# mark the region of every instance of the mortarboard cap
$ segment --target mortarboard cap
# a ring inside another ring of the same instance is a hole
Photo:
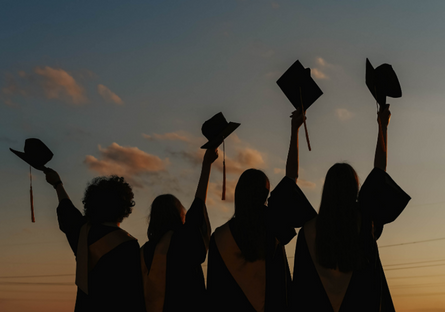
[[[310,72],[310,68],[305,69],[301,63],[297,60],[277,81],[278,85],[295,108],[301,107],[301,101],[303,104],[305,112],[323,93],[316,83],[311,77]]]
[[[41,140],[34,138],[30,138],[25,140],[24,152],[17,151],[10,148],[11,151],[27,163],[36,169],[40,170],[44,169],[42,167],[49,161],[53,158],[53,154],[51,151]]]
[[[203,124],[201,129],[203,134],[209,141],[200,148],[204,149],[217,148],[235,129],[239,127],[240,123],[231,122],[227,122],[225,118],[221,112],[220,112],[208,120]]]
[[[366,76],[365,78],[367,87],[370,91],[379,105],[386,105],[386,96],[394,98],[398,98],[402,96],[401,87],[396,74],[393,69],[391,65],[387,64],[383,64],[374,69],[369,60],[366,58]]]

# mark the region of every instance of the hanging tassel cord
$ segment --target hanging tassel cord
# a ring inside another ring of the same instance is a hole
[[[306,139],[309,151],[311,151],[311,147],[309,137],[306,123],[306,119],[304,107],[302,97],[302,93],[301,86],[299,87],[300,93],[300,100],[303,116],[304,124]]]
[[[223,139],[223,177],[222,194],[222,200],[225,200],[226,190],[226,175],[225,158],[225,143]]]
[[[30,167],[30,197],[31,213],[31,219],[34,224],[35,220],[34,209],[33,203],[33,199],[32,182],[32,178],[31,165]]]

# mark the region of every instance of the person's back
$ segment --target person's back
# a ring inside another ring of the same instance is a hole
[[[194,201],[187,212],[175,196],[166,194],[156,197],[151,206],[150,220],[147,235],[149,240],[141,247],[142,263],[142,271],[144,283],[144,294],[146,311],[178,311],[182,310],[199,311],[207,311],[207,303],[204,277],[201,266],[206,257],[211,230],[205,203],[211,165],[218,156],[217,149],[209,149],[204,156],[203,165]]]
[[[131,187],[121,178],[114,176],[108,178],[102,177],[94,179],[87,188],[83,199],[85,216],[74,206],[65,191],[57,173],[49,168],[45,170],[47,181],[55,187],[59,200],[57,214],[60,228],[65,234],[76,258],[76,283],[78,287],[75,311],[144,311],[139,246],[137,240],[119,227],[121,221],[131,213],[134,202]]]

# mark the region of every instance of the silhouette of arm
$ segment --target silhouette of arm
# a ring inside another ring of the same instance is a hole
[[[301,109],[299,108],[295,111],[294,111],[290,117],[292,118],[291,125],[291,134],[290,143],[286,165],[286,176],[290,178],[296,182],[298,178],[299,166],[299,144],[298,140],[299,128],[303,124],[305,117]]]
[[[379,168],[386,171],[387,161],[387,129],[390,121],[391,113],[389,110],[390,105],[386,104],[383,108],[381,105],[378,114],[378,118],[377,120],[379,124],[378,137],[376,148],[374,163],[374,168]]]
[[[201,199],[205,204],[206,200],[207,192],[211,168],[212,163],[218,158],[218,151],[217,149],[211,150],[213,149],[207,149],[203,159],[201,173],[196,192],[195,197]]]
[[[70,199],[68,195],[63,186],[63,184],[58,173],[54,170],[50,168],[45,167],[43,170],[46,176],[46,181],[54,187],[57,193],[58,198],[59,202],[63,200],[64,199]]]

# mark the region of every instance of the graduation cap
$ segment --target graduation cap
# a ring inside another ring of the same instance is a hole
[[[384,106],[386,103],[386,96],[394,98],[398,98],[402,96],[401,87],[396,74],[393,69],[391,65],[387,64],[383,64],[374,69],[368,58],[366,60],[366,84],[371,93],[374,97],[377,102],[380,106]]]
[[[321,90],[312,78],[310,74],[310,68],[305,69],[301,63],[297,60],[277,81],[278,85],[295,108],[302,108],[304,114],[307,109],[324,93]],[[309,138],[307,130],[306,121],[304,121],[305,132],[309,150],[311,150]]]
[[[381,111],[386,105],[386,96],[397,98],[401,97],[402,93],[399,81],[391,65],[387,64],[383,64],[374,69],[368,58],[366,60],[366,70],[365,81],[368,88],[378,104]],[[386,144],[382,134],[381,141],[382,146],[383,150],[386,150]],[[379,125],[380,133],[382,133],[382,127],[380,117],[379,115],[378,121]]]
[[[43,170],[45,164],[51,160],[53,156],[53,154],[49,148],[40,140],[36,138],[30,138],[25,140],[24,152],[17,151],[10,148],[12,152],[23,160],[30,165],[30,192],[31,212],[32,222],[35,222],[34,209],[33,204],[32,181],[31,166],[38,170]]]
[[[231,122],[227,122],[221,111],[202,124],[201,130],[203,134],[209,141],[200,148],[205,149],[215,149],[224,142],[224,139],[228,137],[235,129],[239,127],[240,123]],[[223,145],[223,181],[222,200],[225,200],[226,179],[225,160],[225,148],[224,144]]]

